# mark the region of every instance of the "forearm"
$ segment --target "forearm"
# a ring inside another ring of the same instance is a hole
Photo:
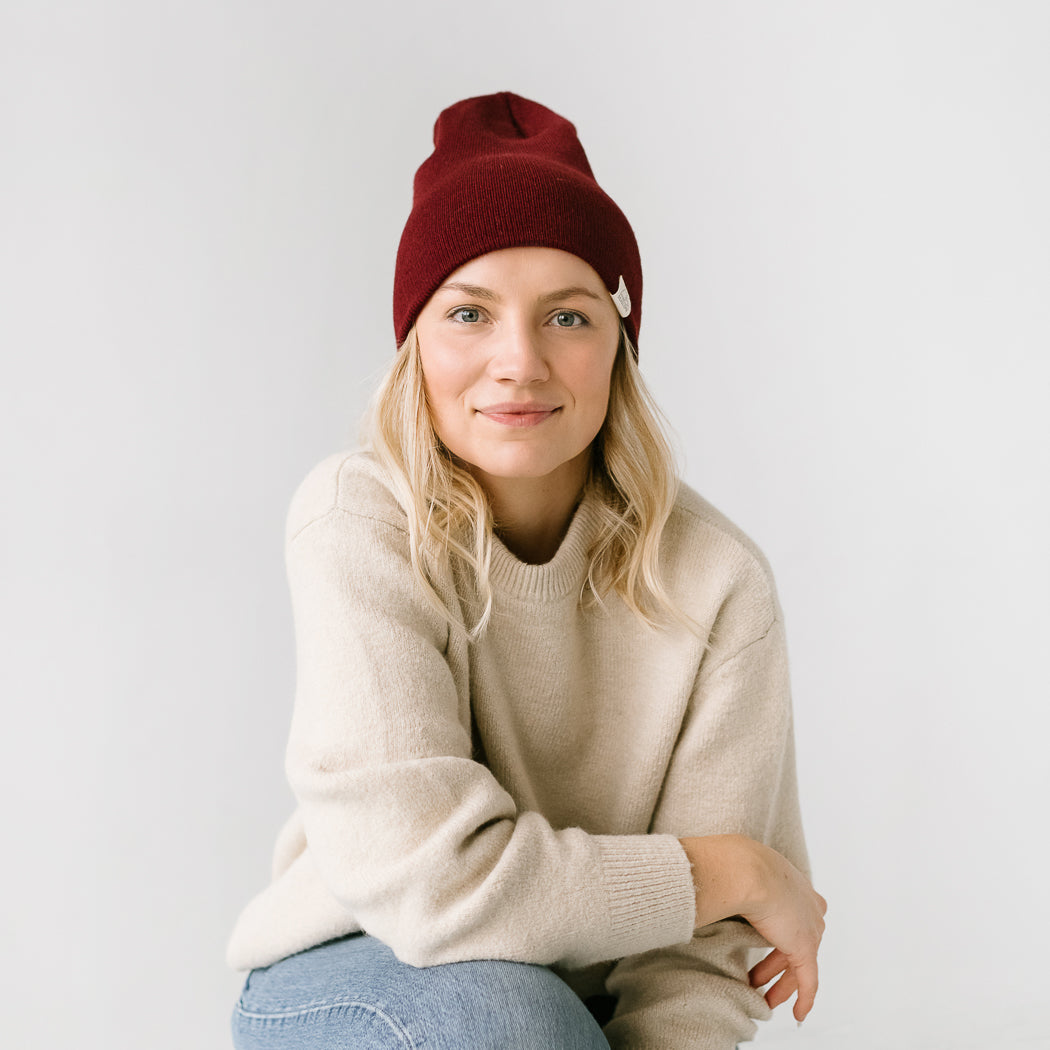
[[[556,829],[538,813],[517,813],[512,801],[484,767],[465,759],[435,758],[333,775],[320,773],[293,776],[314,860],[327,887],[368,931],[388,943],[405,961],[423,965],[486,957],[577,966],[687,941],[692,931],[692,885],[688,866],[673,836],[594,836],[577,829]]]

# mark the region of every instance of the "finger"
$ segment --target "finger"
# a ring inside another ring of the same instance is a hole
[[[815,957],[810,961],[798,965],[794,970],[798,984],[798,995],[793,1011],[796,1020],[802,1022],[811,1010],[814,1003],[818,985],[818,976],[817,963]]]
[[[774,949],[749,971],[749,979],[752,986],[757,987],[766,984],[785,969],[788,964],[787,958],[780,949]]]
[[[766,984],[783,971],[789,964],[787,956],[779,949],[775,949],[752,968],[749,974],[749,979],[752,986],[756,988]]]
[[[782,978],[773,985],[765,995],[765,999],[768,1006],[773,1009],[788,1001],[796,992],[799,987],[793,971],[788,971]]]

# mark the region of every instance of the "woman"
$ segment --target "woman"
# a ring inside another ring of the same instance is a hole
[[[237,1047],[729,1048],[754,1034],[754,1019],[796,993],[799,1021],[813,1004],[824,901],[809,886],[797,804],[783,630],[768,567],[751,542],[677,478],[635,363],[642,288],[636,241],[624,215],[597,185],[572,124],[538,104],[507,93],[462,101],[438,117],[434,152],[416,174],[413,206],[398,253],[393,300],[398,353],[375,402],[369,450],[326,459],[301,485],[289,512],[287,556],[297,635],[298,684],[286,768],[300,807],[278,840],[273,883],[244,911],[230,944],[230,962],[251,972],[233,1019]],[[748,975],[749,950],[775,947]]]

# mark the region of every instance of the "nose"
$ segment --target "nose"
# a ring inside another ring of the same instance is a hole
[[[501,326],[492,346],[492,354],[489,364],[490,375],[497,380],[509,381],[521,385],[545,381],[550,375],[542,343],[542,335],[527,324],[516,322],[511,323],[505,322]]]

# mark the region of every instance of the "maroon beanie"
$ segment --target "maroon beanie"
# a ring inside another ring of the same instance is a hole
[[[463,100],[444,110],[434,125],[434,151],[415,174],[413,205],[398,248],[394,287],[394,324],[397,342],[400,347],[425,303],[448,275],[473,258],[508,247],[537,246],[566,250],[587,262],[601,276],[636,347],[641,316],[642,272],[636,240],[626,217],[597,184],[573,124],[542,105],[507,92]]]

